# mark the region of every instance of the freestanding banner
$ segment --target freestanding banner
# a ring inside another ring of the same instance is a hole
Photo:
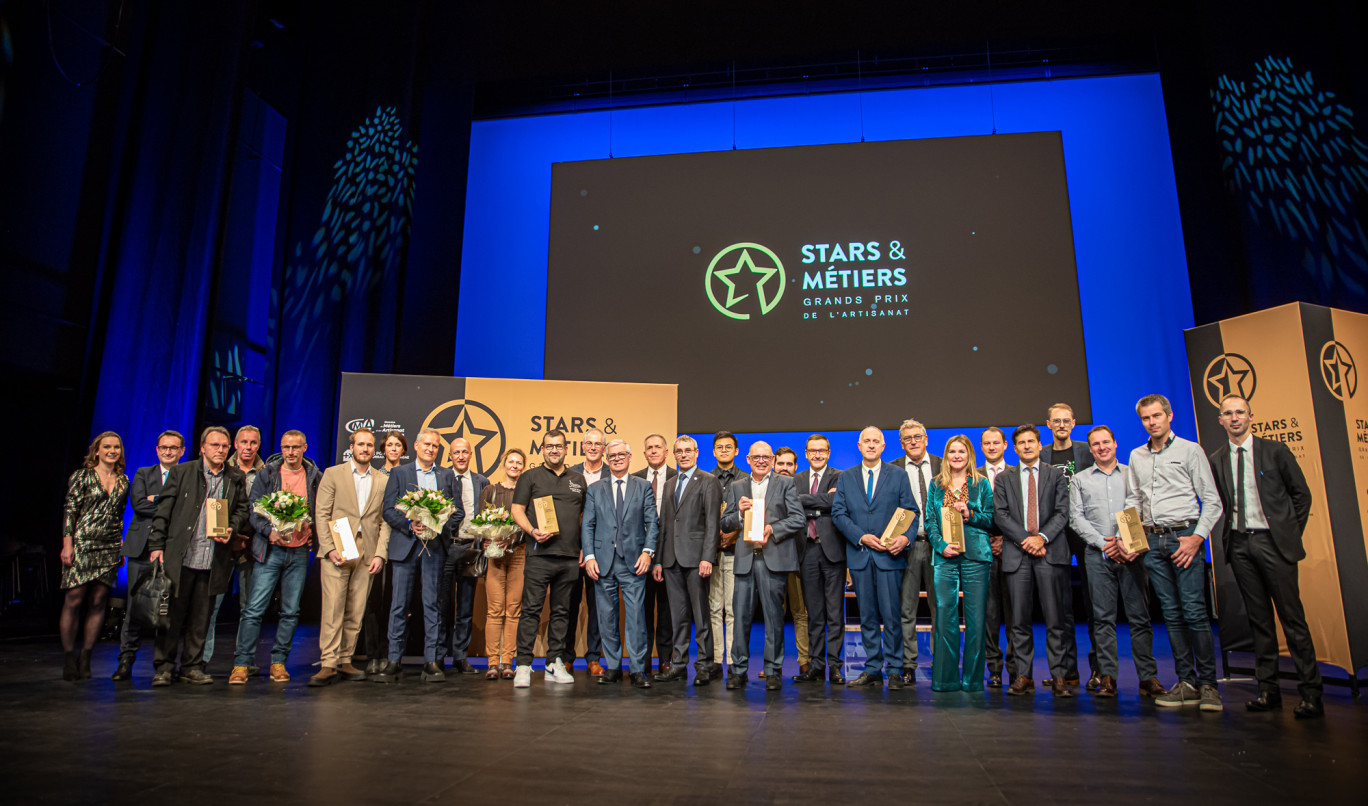
[[[1368,550],[1363,529],[1368,517],[1368,394],[1358,395],[1356,357],[1368,356],[1368,316],[1298,302],[1189,330],[1185,332],[1199,440],[1209,455],[1228,438],[1218,421],[1219,403],[1224,394],[1238,393],[1250,402],[1254,435],[1284,442],[1298,460],[1312,492],[1313,504],[1304,539],[1307,556],[1299,565],[1301,594],[1319,660],[1343,668],[1353,682],[1358,668],[1368,663],[1368,598],[1362,594],[1368,584]],[[1252,651],[1248,618],[1233,575],[1217,540],[1211,543],[1222,651]],[[1287,644],[1278,628],[1283,651]]]
[[[450,442],[463,437],[472,445],[472,468],[496,483],[504,478],[499,461],[506,450],[515,446],[527,452],[530,466],[541,464],[541,442],[547,430],[559,429],[567,433],[567,465],[582,462],[581,440],[585,432],[596,427],[604,432],[606,441],[622,438],[632,446],[632,471],[646,466],[641,443],[646,436],[658,432],[671,444],[677,432],[677,385],[669,384],[611,383],[342,373],[340,394],[336,462],[349,460],[349,437],[356,428],[367,427],[378,433],[375,466],[383,465],[381,431],[399,431],[405,435],[411,448],[404,461],[413,461],[412,442],[421,429],[433,427],[443,436],[437,463],[450,467]],[[477,591],[470,655],[483,656],[485,603],[482,580]],[[583,655],[586,613],[582,604],[575,652]],[[544,654],[546,608],[544,612],[536,653]]]

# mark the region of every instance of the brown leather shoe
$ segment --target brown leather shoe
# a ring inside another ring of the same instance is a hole
[[[587,665],[589,675],[595,677],[600,677],[604,675],[604,670],[602,666],[598,661],[590,660]]]
[[[495,663],[489,663],[485,675],[485,679],[488,681],[494,681],[499,679],[500,673],[499,665]]]
[[[283,663],[272,663],[269,669],[269,675],[272,682],[288,682],[291,678]]]
[[[1140,696],[1145,697],[1154,698],[1167,692],[1167,690],[1157,678],[1150,678],[1140,683],[1139,688]]]
[[[248,679],[249,669],[245,666],[234,666],[231,670],[228,682],[229,685],[245,685]]]
[[[801,663],[799,669],[799,674],[805,674],[809,671],[810,663]]]
[[[1020,696],[1028,694],[1034,694],[1035,688],[1033,680],[1027,677],[1016,677],[1012,682],[1007,693],[1013,696]]]
[[[1057,698],[1069,698],[1075,695],[1063,679],[1058,678],[1054,678],[1050,686],[1053,696]]]
[[[1099,681],[1094,694],[1099,697],[1112,698],[1117,697],[1117,690],[1114,678],[1110,676],[1104,675],[1099,678]]]
[[[322,687],[330,685],[341,678],[337,669],[332,667],[323,667],[317,673],[310,678],[307,685],[310,687]]]
[[[500,671],[501,680],[511,680],[515,678],[516,674],[514,669],[511,664],[501,664]]]
[[[352,663],[349,662],[340,664],[337,668],[339,675],[344,679],[350,681],[364,681],[367,676],[365,671],[356,668]]]

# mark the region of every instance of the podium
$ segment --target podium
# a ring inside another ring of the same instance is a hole
[[[1307,556],[1298,566],[1301,595],[1319,661],[1343,668],[1356,695],[1360,681],[1355,670],[1368,663],[1368,549],[1364,529],[1368,514],[1368,389],[1359,389],[1357,359],[1368,359],[1368,316],[1304,303],[1294,303],[1188,330],[1185,334],[1199,442],[1209,455],[1229,439],[1218,421],[1220,399],[1227,394],[1239,394],[1250,402],[1253,435],[1284,442],[1299,462],[1312,492],[1313,506],[1303,538]],[[1228,651],[1253,651],[1244,603],[1218,540],[1210,543],[1223,662],[1229,674]],[[1285,638],[1279,625],[1280,646],[1286,654]]]

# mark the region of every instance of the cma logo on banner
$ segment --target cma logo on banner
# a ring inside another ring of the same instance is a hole
[[[480,402],[468,399],[457,399],[439,405],[427,415],[420,430],[432,428],[442,437],[437,462],[441,466],[452,467],[451,445],[454,440],[464,438],[469,442],[472,452],[471,465],[476,472],[487,475],[496,468],[505,450],[506,434],[502,421],[492,409]]]
[[[877,265],[881,261],[905,259],[905,249],[898,240],[885,244],[878,241],[806,244],[799,248],[802,264],[814,266],[813,270],[805,270],[802,277],[803,308],[823,310],[819,313],[809,310],[804,312],[803,319],[907,315],[908,309],[888,307],[909,302],[907,294],[882,293],[907,286],[906,268]],[[704,276],[705,293],[713,308],[728,318],[743,321],[765,316],[775,310],[783,298],[789,282],[783,261],[773,249],[755,242],[742,242],[727,246],[713,256]]]

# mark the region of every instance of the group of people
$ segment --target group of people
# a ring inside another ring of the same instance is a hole
[[[127,557],[130,587],[158,567],[172,581],[169,628],[155,636],[155,686],[205,683],[218,607],[236,571],[242,604],[230,684],[245,684],[255,673],[261,620],[278,589],[281,609],[267,674],[284,683],[312,546],[320,561],[322,608],[318,687],[340,680],[399,681],[413,587],[420,586],[424,660],[420,680],[442,681],[449,655],[454,672],[479,674],[468,658],[477,577],[486,577],[486,678],[529,687],[542,610],[548,609],[544,674],[549,683],[573,683],[580,601],[587,610],[585,665],[600,685],[621,682],[624,642],[631,685],[686,681],[693,642],[695,687],[723,679],[728,690],[747,685],[752,625],[757,599],[764,626],[762,678],[770,691],[783,687],[785,610],[794,615],[800,682],[905,688],[917,680],[917,613],[924,589],[933,625],[932,690],[975,691],[1006,685],[1010,696],[1035,693],[1032,611],[1038,597],[1046,624],[1047,687],[1055,697],[1072,697],[1080,683],[1070,573],[1076,559],[1091,643],[1087,689],[1104,698],[1118,695],[1117,602],[1125,609],[1141,694],[1161,706],[1222,710],[1205,589],[1206,539],[1219,539],[1244,597],[1255,645],[1259,694],[1246,707],[1259,712],[1279,707],[1277,613],[1300,676],[1298,718],[1321,715],[1321,681],[1296,584],[1311,496],[1302,472],[1284,444],[1252,436],[1249,401],[1232,394],[1221,401],[1219,418],[1229,442],[1211,455],[1171,432],[1172,406],[1163,395],[1148,395],[1135,408],[1150,438],[1121,464],[1112,430],[1100,424],[1075,444],[1073,410],[1063,402],[1049,408],[1050,443],[1030,424],[1010,434],[1019,464],[1005,463],[1008,434],[993,426],[981,434],[982,465],[968,436],[953,436],[940,457],[929,454],[925,427],[911,418],[899,427],[903,456],[885,463],[883,431],[871,425],[859,434],[860,464],[844,471],[829,467],[830,441],[816,433],[805,442],[806,469],[799,472],[796,450],[753,442],[740,470],[736,436],[722,431],[714,437],[715,470],[703,471],[695,439],[651,434],[642,443],[647,466],[631,474],[632,447],[593,428],[582,436],[583,463],[566,465],[566,434],[545,432],[537,467],[517,448],[502,456],[503,480],[495,483],[471,468],[472,448],[463,438],[447,443],[450,467],[437,463],[443,437],[431,428],[416,434],[410,463],[405,435],[361,428],[350,434],[349,460],[321,471],[308,458],[304,433],[285,431],[277,455],[262,461],[258,429],[205,428],[198,459],[180,464],[185,438],[171,430],[157,438],[159,464],[124,477],[123,443],[110,431],[97,436],[68,490],[62,557],[64,677],[88,678],[90,653],[119,564]],[[308,500],[309,523],[282,536],[251,504],[282,489]],[[437,533],[401,510],[401,496],[419,489],[442,492],[454,510]],[[858,676],[847,682],[842,673],[847,585],[854,589],[866,662]],[[1153,589],[1166,621],[1177,681],[1166,688],[1158,678],[1147,602]],[[472,517],[502,506],[518,529],[493,552],[470,529]],[[115,680],[128,680],[142,635],[126,621]],[[1145,547],[1126,542],[1116,516],[1134,506],[1144,526]],[[228,510],[226,534],[210,528],[204,513],[209,500]],[[350,529],[356,556],[343,556],[339,528]],[[81,606],[88,606],[82,652],[75,651]],[[123,507],[131,496],[135,516],[121,541]]]

